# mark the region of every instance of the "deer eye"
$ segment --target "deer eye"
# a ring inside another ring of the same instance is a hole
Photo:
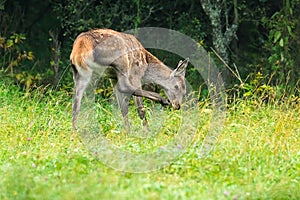
[[[175,85],[175,89],[178,90],[179,88],[179,86],[177,85]]]

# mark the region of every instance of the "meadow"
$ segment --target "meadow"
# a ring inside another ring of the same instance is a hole
[[[53,91],[47,88],[39,88],[26,95],[18,86],[1,80],[0,87],[0,142],[1,146],[0,163],[0,199],[6,200],[15,199],[140,199],[300,199],[300,100],[293,95],[284,101],[277,101],[269,103],[257,103],[253,100],[236,99],[232,104],[228,105],[224,127],[213,150],[204,158],[199,158],[199,150],[208,130],[210,121],[209,106],[203,105],[199,108],[201,122],[192,144],[187,148],[185,153],[165,167],[148,173],[131,173],[119,171],[106,166],[93,155],[82,141],[80,135],[72,130],[71,118],[72,112],[72,95],[65,91]],[[139,140],[135,140],[123,133],[109,130],[116,129],[112,119],[106,119],[103,123],[107,132],[106,137],[118,143],[123,142],[132,147],[136,146]],[[157,141],[162,143],[173,137],[171,133],[159,135]],[[139,151],[148,151],[147,142],[139,146]],[[139,118],[135,114],[131,119],[139,124]]]

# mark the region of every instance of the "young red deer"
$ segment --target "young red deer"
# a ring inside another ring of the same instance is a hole
[[[70,57],[73,69],[73,77],[75,84],[75,94],[73,106],[73,117],[72,121],[74,129],[80,108],[80,105],[83,93],[91,79],[93,71],[102,70],[109,66],[113,68],[116,74],[117,79],[118,101],[123,116],[125,120],[125,126],[129,126],[127,114],[128,114],[128,98],[133,94],[139,116],[143,120],[144,126],[148,126],[142,101],[142,96],[155,101],[159,101],[162,105],[167,105],[171,103],[174,109],[179,109],[182,102],[182,99],[186,92],[185,77],[185,73],[188,62],[188,58],[184,61],[180,61],[176,69],[172,70],[144,48],[140,42],[132,35],[114,31],[107,29],[97,29],[82,33],[78,36],[74,42],[72,51]],[[168,98],[167,100],[157,93],[148,91],[142,89],[142,80],[160,85]]]

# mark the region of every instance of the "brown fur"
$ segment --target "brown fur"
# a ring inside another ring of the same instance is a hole
[[[94,48],[94,41],[89,37],[85,35],[87,34],[81,34],[83,35],[79,35],[78,37],[75,41],[73,45],[73,48],[70,57],[71,63],[77,66],[81,66],[85,69],[89,68],[88,67],[88,66],[85,62],[86,57],[87,57],[91,56],[90,52],[92,52]],[[89,58],[93,60],[93,58],[91,57]]]
[[[82,96],[85,89],[91,78],[93,71],[105,68],[105,66],[111,66],[116,73],[118,81],[117,89],[120,94],[118,99],[121,110],[126,122],[128,110],[128,103],[124,102],[125,96],[134,96],[137,103],[139,116],[144,120],[144,124],[147,124],[141,97],[145,97],[159,102],[163,104],[169,104],[169,102],[158,94],[154,92],[147,91],[142,89],[141,80],[158,84],[163,88],[171,103],[174,108],[179,109],[181,103],[182,97],[185,93],[185,81],[184,83],[185,70],[188,61],[182,62],[173,71],[165,65],[158,59],[144,48],[140,42],[132,35],[119,32],[108,29],[95,29],[79,35],[74,42],[70,58],[74,68],[73,75],[76,87],[73,108],[73,126],[74,126],[79,110]]]
[[[163,63],[153,55],[145,49],[139,41],[132,35],[118,32],[108,29],[96,29],[80,34],[74,42],[72,51],[70,57],[71,62],[75,65],[87,69],[88,67],[87,63],[85,62],[88,58],[91,62],[96,60],[94,52],[97,45],[102,45],[110,48],[111,52],[117,50],[121,50],[125,53],[122,58],[128,61],[128,63],[121,63],[130,68],[135,65],[144,65],[147,63],[157,64],[162,65]],[[106,40],[108,44],[104,44]],[[118,59],[116,62],[120,62]]]

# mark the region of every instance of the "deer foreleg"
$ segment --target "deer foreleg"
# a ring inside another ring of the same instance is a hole
[[[136,104],[138,113],[140,118],[143,122],[143,126],[147,128],[148,128],[148,122],[147,122],[145,109],[142,101],[142,97],[134,97],[135,103]]]
[[[129,131],[130,127],[129,123],[128,110],[129,101],[130,95],[128,95],[124,93],[119,92],[117,88],[116,91],[117,89],[116,94],[116,96],[119,106],[121,110],[122,115],[124,119],[125,127],[126,131]]]
[[[157,93],[144,90],[140,89],[142,88],[137,88],[133,86],[127,78],[128,77],[123,76],[118,78],[118,87],[119,91],[125,93],[139,97],[145,97],[155,101],[159,101],[162,105],[168,105],[170,104],[169,101],[164,98]]]

